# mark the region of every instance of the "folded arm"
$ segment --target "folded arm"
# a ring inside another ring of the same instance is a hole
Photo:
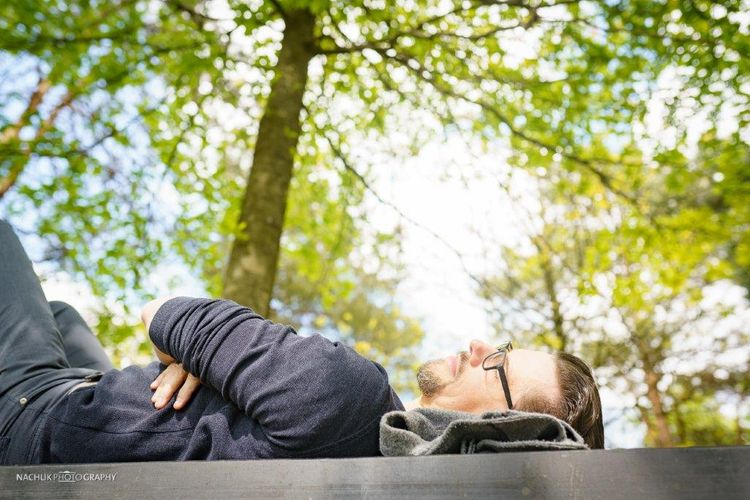
[[[230,301],[179,297],[160,299],[144,307],[143,319],[149,330],[150,338],[159,351],[181,363],[185,370],[199,378],[202,383],[215,389],[245,413],[258,421],[270,438],[287,447],[308,447],[316,440],[330,442],[351,434],[380,417],[384,408],[392,405],[395,398],[382,367],[360,356],[344,345],[330,341],[318,335],[307,337],[298,336],[293,328],[266,320],[251,310]]]

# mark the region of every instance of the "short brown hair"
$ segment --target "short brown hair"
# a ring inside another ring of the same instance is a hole
[[[531,391],[525,395],[514,405],[514,409],[530,412],[550,414],[568,423],[581,435],[588,446],[593,449],[599,449],[604,448],[604,434],[600,399],[597,387],[591,370],[586,363],[576,356],[563,352],[559,352],[554,354],[560,389],[561,399],[552,400],[547,393],[540,391]]]
[[[601,404],[599,393],[592,371],[586,363],[579,358],[571,354],[563,352],[559,352],[555,354],[559,382],[562,396],[560,415],[554,415],[567,422],[581,435],[588,446],[593,449],[599,449],[604,448],[604,434]]]

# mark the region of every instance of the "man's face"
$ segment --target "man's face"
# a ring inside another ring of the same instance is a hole
[[[484,342],[472,340],[469,345],[469,350],[444,358],[425,363],[419,370],[417,378],[422,397],[421,402],[423,406],[436,407],[471,412],[495,411],[508,409],[499,375],[495,369],[486,371],[481,366],[485,357],[495,352],[496,348]],[[541,393],[554,400],[560,397],[560,392],[554,356],[544,352],[521,349],[515,349],[507,353],[505,366],[511,396],[515,406],[525,395]]]

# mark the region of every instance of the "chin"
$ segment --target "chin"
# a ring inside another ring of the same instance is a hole
[[[417,375],[417,380],[420,391],[425,398],[431,398],[435,396],[452,380],[452,376],[446,379],[446,375],[451,375],[450,369],[446,360],[435,360],[424,364],[419,369]]]

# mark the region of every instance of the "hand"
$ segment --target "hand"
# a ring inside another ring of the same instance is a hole
[[[168,365],[150,385],[150,388],[155,391],[151,399],[156,409],[161,409],[166,406],[176,392],[177,397],[173,407],[176,411],[184,408],[200,386],[200,380],[185,370],[180,363],[173,363]]]

